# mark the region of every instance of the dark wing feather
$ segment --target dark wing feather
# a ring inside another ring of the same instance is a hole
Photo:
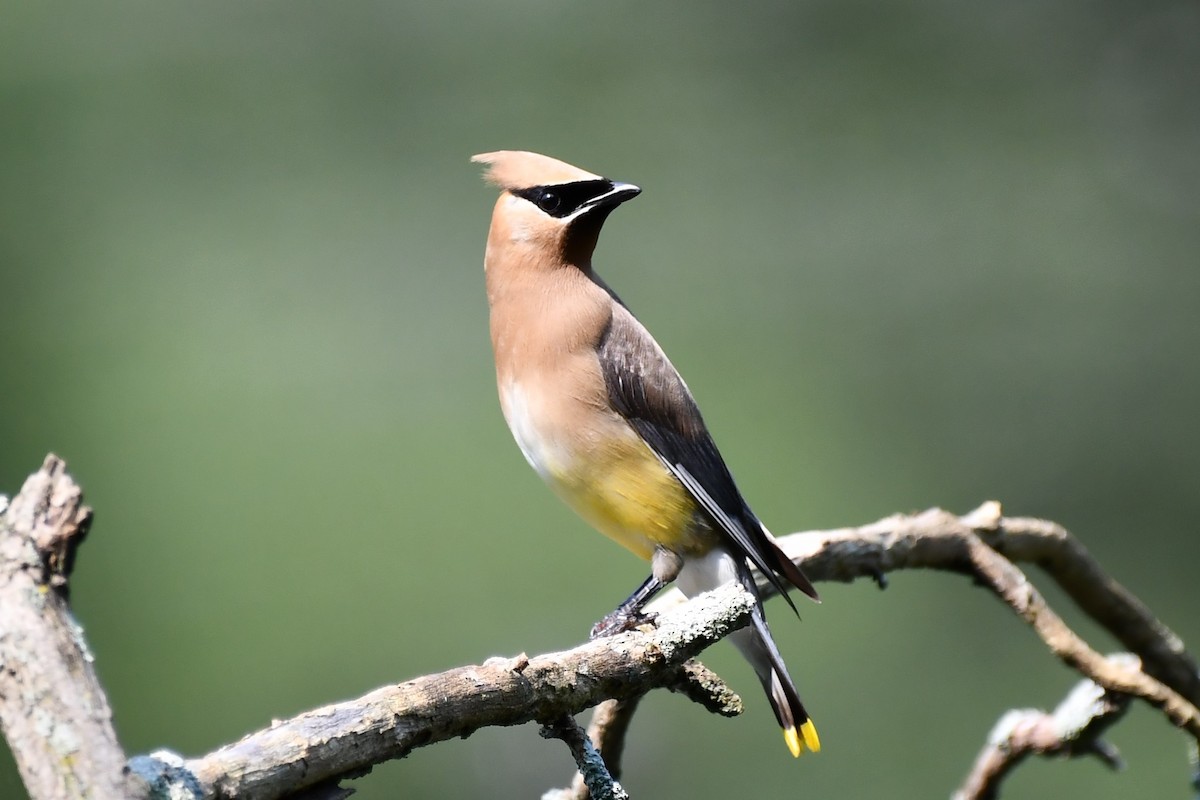
[[[712,518],[734,550],[750,560],[796,610],[786,590],[785,580],[815,599],[818,594],[799,568],[781,552],[744,500],[705,425],[696,404],[681,377],[646,330],[618,301],[598,352],[611,404],[631,425]]]

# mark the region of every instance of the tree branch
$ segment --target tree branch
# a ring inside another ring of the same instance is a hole
[[[1200,672],[1179,638],[1149,612],[1141,602],[1102,570],[1086,549],[1061,526],[1041,520],[1003,517],[999,503],[989,502],[961,518],[936,508],[914,516],[897,515],[860,528],[793,534],[780,540],[785,550],[815,580],[851,581],[862,576],[876,580],[896,569],[931,568],[960,572],[977,578],[1029,624],[1046,645],[1063,663],[1087,677],[1111,698],[1123,696],[1137,697],[1163,712],[1169,721],[1193,737],[1193,749],[1200,745]],[[1038,563],[1083,610],[1135,653],[1135,659],[1105,659],[1067,626],[1008,557]],[[1000,780],[1022,759],[990,765],[998,768],[988,777],[989,791],[995,792]],[[1029,730],[1013,728],[1032,747]],[[975,774],[988,768],[977,765]],[[1019,717],[1008,718],[1014,726]]]
[[[565,715],[559,719],[543,726],[542,733],[544,737],[560,738],[567,744],[577,764],[579,780],[583,785],[586,796],[599,800],[629,800],[629,796],[620,785],[588,735],[578,725],[571,716]],[[543,794],[543,800],[552,800],[556,793]]]
[[[1168,713],[1173,723],[1198,734],[1196,706],[1200,705],[1200,670],[1177,635],[1149,613],[1145,606],[1101,568],[1082,545],[1060,526],[1037,519],[1002,517],[999,503],[989,502],[961,518],[937,508],[914,515],[897,515],[857,528],[791,534],[780,539],[781,546],[815,581],[850,581],[878,576],[894,570],[932,568],[979,577],[1028,622],[1065,663],[1113,689],[1135,694]],[[1101,655],[1088,655],[1076,646],[1083,643],[1057,618],[1038,617],[1049,607],[1009,558],[1038,564],[1094,619],[1140,658],[1144,672],[1163,688],[1104,667]]]
[[[0,653],[0,722],[29,795],[36,800],[67,798],[112,798],[124,796],[128,790],[122,772],[126,760],[111,723],[112,712],[93,668],[93,660],[67,602],[67,581],[77,547],[86,534],[93,512],[82,504],[82,491],[66,473],[64,462],[51,454],[10,503],[0,496]]]
[[[595,707],[586,734],[596,750],[600,753],[611,776],[619,780],[621,773],[620,760],[624,747],[626,735],[634,713],[638,707],[642,696],[636,696],[623,700],[608,700]],[[543,795],[542,800],[590,800],[593,796],[582,771],[578,771],[570,788],[551,790]]]
[[[1091,680],[1083,680],[1075,687],[1051,714],[1033,708],[1009,711],[996,723],[963,786],[953,795],[953,800],[993,800],[998,797],[1000,784],[1007,774],[1030,755],[1078,757],[1088,755],[1096,756],[1113,769],[1121,769],[1124,765],[1116,749],[1099,737],[1124,715],[1129,705],[1129,696],[1108,691]],[[1136,656],[1116,653],[1107,660],[1115,667],[1134,669],[1138,667]]]
[[[417,747],[468,735],[482,727],[561,719],[607,699],[639,695],[651,688],[677,683],[679,667],[695,654],[749,621],[753,600],[743,588],[730,584],[659,616],[657,626],[592,641],[571,650],[534,657],[493,658],[481,665],[464,667],[382,688],[357,699],[313,710],[255,733],[203,757],[186,761],[183,770],[199,785],[201,798],[276,798],[314,782],[338,776],[359,774],[382,761],[403,757]],[[138,773],[154,779],[171,758],[156,754],[133,765]]]
[[[1062,619],[1052,611],[1044,599],[1017,568],[979,539],[967,541],[969,555],[979,577],[1033,628],[1054,654],[1068,666],[1077,670],[1109,691],[1125,693],[1140,698],[1164,712],[1170,721],[1200,741],[1200,711],[1179,693],[1135,667],[1108,661],[1068,627]]]
[[[606,768],[614,779],[619,779],[621,774],[620,760],[624,749],[626,733],[643,694],[622,699],[607,700],[594,708],[587,734],[594,748],[601,754]],[[722,679],[698,661],[689,660],[676,672],[676,679],[662,688],[681,694],[716,714],[727,717],[739,716],[743,710],[741,698],[728,687]],[[593,796],[582,772],[577,772],[570,788],[548,791],[541,800],[588,800]]]
[[[372,765],[447,738],[464,737],[483,726],[542,721],[568,742],[599,793],[616,791],[625,733],[640,696],[654,687],[672,688],[720,713],[738,713],[741,701],[716,677],[689,658],[749,619],[751,597],[733,585],[680,605],[666,595],[655,604],[660,624],[538,657],[500,658],[387,687],[277,723],[203,757],[188,760],[165,751],[132,759],[127,770],[138,782],[122,780],[123,755],[111,728],[109,708],[91,666],[91,658],[66,605],[67,576],[91,515],[61,461],[51,456],[10,504],[0,498],[0,698],[0,720],[33,798],[155,796],[206,798],[344,797],[337,780],[367,772]],[[962,518],[937,509],[912,516],[895,516],[858,528],[788,535],[779,542],[814,580],[875,579],[897,569],[932,568],[973,576],[1025,620],[1056,656],[1090,680],[1079,689],[1055,713],[1012,711],[997,726],[963,790],[962,798],[993,797],[1001,780],[1027,753],[1096,753],[1115,758],[1098,740],[1099,732],[1119,718],[1129,697],[1141,697],[1200,742],[1200,673],[1179,638],[1109,576],[1061,526],[1039,520],[1003,517],[998,504],[988,503]],[[1089,614],[1141,658],[1102,658],[1059,618],[1013,562],[1038,563]],[[590,724],[591,748],[569,715],[605,700]],[[582,779],[553,797],[585,798],[589,793]]]

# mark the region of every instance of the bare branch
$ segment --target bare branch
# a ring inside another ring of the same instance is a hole
[[[993,800],[998,797],[1000,784],[1007,774],[1030,755],[1079,757],[1089,755],[1097,757],[1113,769],[1121,769],[1124,765],[1117,750],[1099,737],[1124,715],[1129,705],[1129,696],[1108,691],[1091,680],[1084,680],[1075,687],[1051,714],[1033,709],[1010,710],[996,723],[963,786],[954,794],[954,800]],[[1127,654],[1116,654],[1107,659],[1115,668],[1138,669],[1137,657]]]
[[[0,631],[0,721],[27,790],[34,800],[122,797],[127,792],[122,772],[125,759],[112,726],[111,710],[93,668],[92,657],[67,604],[67,580],[77,547],[86,534],[92,510],[82,504],[82,492],[66,472],[64,463],[52,454],[9,503],[0,498]]]
[[[1043,598],[1016,567],[977,538],[973,537],[967,543],[970,557],[979,577],[1027,622],[1060,660],[1108,690],[1133,695],[1162,710],[1173,724],[1186,730],[1200,742],[1200,711],[1174,690],[1136,668],[1108,661],[1068,627],[1062,619],[1052,611]]]
[[[91,657],[67,608],[67,575],[91,516],[62,462],[52,456],[10,504],[0,498],[0,698],[0,720],[33,798],[155,796],[210,798],[345,797],[337,782],[426,744],[468,735],[482,726],[548,721],[555,735],[567,741],[598,794],[615,796],[625,733],[641,695],[653,688],[668,687],[724,715],[740,712],[740,701],[717,677],[689,658],[748,620],[752,601],[746,591],[731,585],[681,606],[667,596],[655,604],[659,625],[592,642],[569,651],[533,657],[500,658],[389,687],[283,721],[203,757],[188,760],[165,751],[130,760],[127,771],[141,780],[135,789],[122,776],[123,755],[112,731],[109,708],[91,667]],[[891,570],[922,568],[949,570],[974,577],[1023,618],[1058,658],[1090,679],[1053,713],[1011,711],[996,727],[960,795],[964,800],[992,796],[1005,775],[1029,753],[1096,754],[1114,764],[1118,756],[1098,739],[1102,730],[1120,717],[1130,696],[1144,699],[1200,742],[1200,672],[1178,637],[1105,572],[1061,526],[1039,520],[1002,517],[998,503],[988,503],[962,518],[937,509],[912,516],[895,516],[858,528],[783,536],[780,543],[814,580],[882,579]],[[1058,617],[1012,561],[1038,563],[1088,613],[1141,658],[1102,658]],[[610,697],[594,714],[587,741],[570,716]],[[578,800],[590,796],[583,779],[553,796]]]
[[[637,696],[622,700],[609,700],[595,707],[587,731],[589,739],[603,758],[607,768],[615,780],[621,777],[620,759],[623,753],[626,735],[634,713],[638,707],[642,696]],[[592,796],[582,772],[577,772],[571,786],[567,789],[552,791],[543,796],[543,800],[590,800]]]
[[[1136,598],[1103,571],[1083,546],[1061,527],[1041,520],[1003,517],[998,503],[989,502],[962,518],[937,508],[914,515],[897,515],[857,528],[791,534],[780,539],[780,544],[813,580],[849,581],[878,576],[895,570],[925,568],[953,571],[985,579],[992,590],[1027,620],[1057,655],[1069,665],[1113,690],[1131,692],[1164,711],[1173,723],[1200,736],[1200,671],[1178,637],[1152,615]],[[1055,616],[1038,616],[1049,608],[1027,580],[1002,554],[1039,564],[1089,614],[1140,657],[1145,673],[1111,669]]]
[[[1138,599],[1106,573],[1078,540],[1057,523],[1037,519],[999,517],[999,503],[994,505],[997,521],[994,526],[980,526],[977,531],[985,542],[1010,561],[1033,563],[1044,569],[1081,609],[1105,628],[1128,649],[1139,656],[1144,671],[1176,690],[1193,704],[1200,706],[1200,667],[1187,652],[1181,639],[1149,611]]]
[[[718,675],[696,660],[688,660],[677,672],[675,678],[664,686],[667,690],[684,696],[715,714],[726,717],[736,717],[744,711],[741,699]]]
[[[605,762],[589,737],[568,714],[544,725],[541,732],[544,737],[561,739],[567,744],[578,766],[580,779],[584,785],[587,795],[595,800],[629,800],[629,796],[610,772]],[[542,796],[544,800],[552,800],[557,793],[552,792]]]
[[[677,669],[694,654],[748,622],[753,600],[744,589],[730,584],[661,615],[655,628],[630,632],[589,642],[573,650],[534,657],[494,658],[481,665],[465,667],[379,689],[360,698],[310,711],[261,731],[203,757],[186,761],[185,773],[195,778],[202,798],[276,798],[314,782],[341,775],[359,773],[382,761],[403,757],[417,747],[466,736],[484,726],[513,725],[571,715],[608,698],[640,695],[651,688],[678,682]],[[137,761],[136,770],[143,775],[154,773],[162,755]]]
[[[620,760],[624,749],[626,733],[641,699],[641,694],[619,700],[608,700],[595,707],[587,731],[589,739],[602,756],[605,764],[613,778],[619,779],[621,774]],[[676,680],[663,686],[671,691],[679,693],[719,715],[729,717],[740,715],[744,709],[740,697],[727,686],[722,679],[698,661],[689,660],[678,671]],[[589,800],[592,796],[582,773],[577,773],[570,788],[545,793],[542,800]]]

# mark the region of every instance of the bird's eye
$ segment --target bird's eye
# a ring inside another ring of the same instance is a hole
[[[512,190],[512,194],[525,200],[536,206],[541,212],[553,218],[564,219],[584,208],[597,199],[613,189],[613,183],[604,179],[597,179],[537,186]],[[606,207],[611,211],[612,205]]]

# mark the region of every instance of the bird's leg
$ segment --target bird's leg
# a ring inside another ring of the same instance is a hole
[[[682,559],[678,554],[660,547],[655,550],[652,560],[652,573],[634,592],[614,610],[593,626],[589,638],[594,639],[619,633],[630,630],[642,624],[653,622],[653,615],[643,614],[641,610],[644,605],[678,575],[682,564]]]
[[[651,574],[633,593],[614,610],[594,625],[590,632],[590,638],[595,639],[627,631],[652,620],[640,611],[641,607],[652,597],[666,585]]]

